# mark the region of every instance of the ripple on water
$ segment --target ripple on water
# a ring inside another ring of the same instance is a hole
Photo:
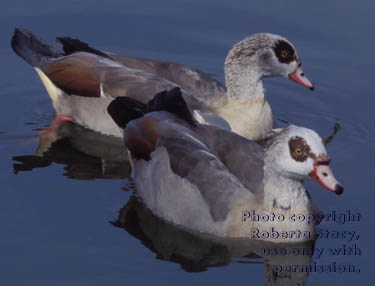
[[[355,150],[360,146],[366,145],[367,147],[375,145],[375,127],[368,122],[370,121],[364,121],[351,115],[351,118],[339,118],[323,113],[308,113],[301,111],[292,111],[283,113],[279,112],[276,117],[276,127],[285,127],[290,124],[293,124],[307,127],[316,131],[325,139],[333,133],[335,124],[339,124],[340,128],[329,145],[330,153],[334,154],[337,153],[343,154],[344,153],[351,153],[347,150]]]
[[[26,120],[23,124],[30,125],[34,125],[38,126],[43,127],[47,125],[52,122],[56,115],[52,107],[50,100],[48,98],[46,99],[42,99],[38,100],[35,104],[33,104],[32,108],[28,109],[24,117]]]

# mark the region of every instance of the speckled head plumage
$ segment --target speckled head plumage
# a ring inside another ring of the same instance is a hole
[[[276,48],[277,44],[282,42],[286,43],[295,50],[293,45],[286,39],[280,36],[275,34],[265,33],[258,33],[247,37],[234,45],[228,54],[227,61],[235,60],[239,60],[253,56],[257,52],[267,49],[272,48]]]
[[[285,38],[278,35],[267,33],[260,33],[247,37],[233,46],[228,55],[225,62],[226,69],[230,70],[232,65],[244,69],[248,68],[246,67],[256,68],[259,74],[259,78],[279,76],[288,78],[308,88],[313,89],[312,83],[305,77],[301,67],[301,62],[298,57],[295,47]]]

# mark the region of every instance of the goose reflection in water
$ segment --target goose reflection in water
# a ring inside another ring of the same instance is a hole
[[[121,209],[117,220],[111,224],[124,229],[130,234],[142,242],[142,244],[155,253],[157,259],[178,263],[186,272],[200,272],[205,271],[212,267],[222,267],[234,263],[248,264],[249,269],[257,264],[264,264],[265,278],[265,285],[304,285],[310,273],[315,271],[312,259],[315,240],[309,240],[304,242],[283,244],[243,238],[239,239],[231,239],[208,235],[181,228],[156,216],[139,201],[136,197],[132,196],[126,205]]]
[[[67,172],[63,174],[69,178],[84,180],[103,179],[125,179],[130,177],[130,165],[121,139],[116,138],[100,134],[68,121],[59,122],[55,120],[51,125],[37,136],[39,140],[39,145],[34,155],[19,155],[12,158],[16,163],[13,164],[13,169],[16,174],[20,172],[31,171],[36,168],[42,168],[47,167],[54,163],[65,165],[64,170]]]

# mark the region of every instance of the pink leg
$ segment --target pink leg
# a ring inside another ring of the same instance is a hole
[[[67,122],[72,122],[74,121],[73,118],[67,115],[61,114],[59,114],[53,121],[48,128],[45,129],[42,133],[38,135],[39,138],[52,137],[56,136],[56,132],[62,123]]]
[[[27,144],[34,144],[38,142],[42,145],[50,145],[55,141],[61,138],[57,132],[62,123],[67,122],[72,122],[74,121],[72,117],[62,114],[60,114],[55,118],[48,128],[43,128],[43,132],[42,132],[35,137],[30,139],[23,143]]]
[[[39,146],[36,152],[37,156],[42,156],[43,153],[49,150],[50,146],[56,141],[62,138],[58,131],[60,126],[65,122],[73,122],[73,118],[69,116],[63,114],[59,114],[54,120],[49,127],[45,129],[42,133],[38,135],[40,141]]]
[[[48,128],[48,129],[55,130],[64,122],[68,121],[73,122],[73,118],[67,115],[61,114],[59,114],[53,121],[49,127]]]

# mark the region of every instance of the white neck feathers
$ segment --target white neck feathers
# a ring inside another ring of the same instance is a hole
[[[264,185],[264,204],[265,209],[271,210],[277,208],[286,211],[292,211],[304,209],[309,208],[310,203],[310,199],[303,184],[303,181],[299,181],[294,179],[283,176],[278,172],[271,166],[270,167],[266,160],[264,167],[264,177],[263,181]]]

